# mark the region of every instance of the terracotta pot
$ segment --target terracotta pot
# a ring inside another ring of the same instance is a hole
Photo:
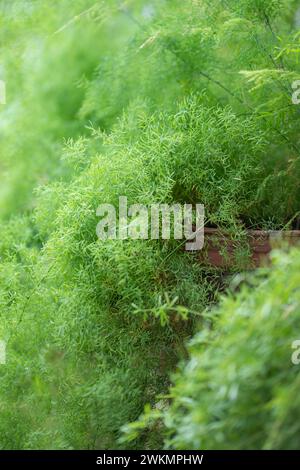
[[[244,241],[231,239],[231,237],[218,229],[212,228],[205,228],[204,237],[204,247],[199,254],[201,262],[215,266],[224,268],[233,266],[239,266],[243,268],[254,268],[267,263],[269,258],[269,255],[273,247],[285,245],[294,245],[300,242],[300,230],[288,231],[270,231],[248,230]]]

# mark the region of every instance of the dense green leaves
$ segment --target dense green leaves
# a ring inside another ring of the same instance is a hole
[[[239,294],[224,297],[219,308],[213,312],[216,319],[213,331],[201,331],[194,337],[189,346],[190,360],[174,377],[175,385],[170,393],[173,399],[171,407],[164,415],[164,421],[168,431],[167,444],[174,448],[200,449],[299,449],[299,402],[297,390],[299,386],[299,365],[292,364],[293,342],[299,339],[300,323],[299,270],[299,252],[295,250],[289,255],[277,253],[274,256],[274,266],[266,279],[263,272],[250,281],[251,287],[243,286]]]
[[[147,402],[154,404],[157,395],[169,393],[170,373],[186,355],[185,342],[197,329],[207,327],[205,308],[217,298],[227,281],[219,270],[200,265],[196,256],[184,253],[179,241],[137,240],[98,241],[96,208],[102,203],[118,204],[119,196],[127,196],[129,203],[205,203],[207,224],[215,224],[241,239],[247,227],[281,229],[297,219],[299,208],[299,161],[298,108],[291,105],[290,81],[299,75],[298,48],[299,38],[292,26],[297,2],[290,0],[197,1],[87,1],[0,1],[0,79],[7,81],[7,104],[1,108],[0,201],[0,338],[7,342],[7,365],[0,365],[0,448],[122,448],[120,427],[138,418]],[[168,430],[167,444],[176,447],[293,447],[297,442],[298,428],[286,426],[292,415],[297,376],[286,360],[286,345],[297,317],[289,314],[283,327],[282,306],[289,303],[288,297],[297,302],[297,264],[284,256],[252,298],[246,289],[236,300],[231,296],[208,317],[218,319],[212,333],[201,330],[193,342],[191,362],[176,376],[172,407],[164,416]],[[134,431],[128,446],[135,448],[163,446],[160,421],[140,435]],[[144,420],[152,422],[168,404],[163,401]],[[291,271],[290,285],[285,285],[284,268]],[[211,346],[203,347],[203,337],[216,346],[215,356]],[[273,317],[264,305],[268,298],[275,312]],[[260,331],[261,311],[267,317]],[[286,388],[273,385],[286,380]],[[142,418],[135,428],[145,428]],[[266,340],[263,335],[269,327],[271,333]],[[254,315],[243,314],[251,306]],[[246,379],[253,382],[248,392]]]

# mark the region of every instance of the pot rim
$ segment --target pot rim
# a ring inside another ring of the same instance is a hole
[[[300,230],[260,230],[246,229],[246,233],[254,237],[274,237],[278,236],[295,237],[299,237],[300,239]],[[207,234],[212,234],[221,235],[229,238],[229,234],[226,234],[222,229],[218,228],[213,228],[205,227],[204,229],[204,233]]]

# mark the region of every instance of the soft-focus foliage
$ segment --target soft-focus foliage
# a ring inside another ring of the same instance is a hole
[[[134,240],[101,242],[96,238],[96,209],[100,203],[118,203],[119,196],[128,196],[128,203],[178,202],[206,204],[206,221],[242,237],[246,228],[284,228],[297,221],[299,206],[299,109],[291,104],[291,79],[300,74],[297,51],[299,37],[292,25],[297,3],[292,0],[186,0],[131,0],[127,1],[63,0],[1,0],[0,5],[0,78],[7,82],[7,105],[1,105],[0,200],[1,239],[0,244],[0,338],[7,341],[7,364],[0,366],[0,448],[122,448],[120,428],[139,417],[146,403],[154,404],[157,395],[168,393],[170,373],[186,354],[184,343],[202,323],[202,311],[217,298],[226,281],[218,270],[199,265],[196,256],[184,253],[179,242]],[[228,416],[233,434],[227,437],[221,426],[228,426],[222,414],[218,442],[205,441],[192,423],[184,441],[179,433],[168,440],[174,446],[184,447],[202,445],[243,446],[245,441],[234,442],[234,417]],[[277,442],[272,431],[264,442],[259,418],[248,423],[249,443],[277,447],[298,435],[295,427]],[[237,324],[231,353],[245,355],[250,373],[270,356],[261,355],[253,367],[239,335],[251,335],[251,322],[246,317],[243,325]],[[266,384],[266,395],[246,396],[237,426],[247,420],[247,412],[267,405],[273,386]],[[269,338],[269,355],[273,355],[274,367],[268,370],[268,380],[275,381],[283,356],[275,350],[281,327],[270,324],[275,337]],[[162,446],[157,428],[135,436],[127,445],[134,448]],[[206,352],[215,388],[222,379],[210,349]],[[181,427],[181,416],[176,401],[181,394],[177,387],[171,417]],[[200,410],[201,417],[206,412],[207,426],[214,423],[214,403]],[[255,298],[253,323],[259,312],[263,286]],[[291,387],[296,386],[288,365],[282,372]],[[276,273],[266,285],[274,288],[274,303],[277,298]],[[283,268],[277,268],[278,275],[284,285]],[[194,380],[206,372],[197,367]],[[294,410],[278,406],[278,414]],[[230,297],[228,305],[237,305]],[[270,428],[276,418],[269,419]]]
[[[299,449],[300,430],[299,423],[299,365],[292,364],[293,344],[295,340],[299,340],[300,328],[300,262],[299,251],[293,250],[290,255],[279,253],[274,254],[274,266],[266,279],[263,272],[249,280],[251,286],[244,285],[237,296],[231,295],[224,297],[219,308],[212,313],[216,318],[213,331],[205,330],[200,332],[194,337],[189,346],[190,358],[186,365],[180,369],[175,378],[175,386],[171,389],[172,405],[163,415],[167,431],[166,445],[179,449]]]

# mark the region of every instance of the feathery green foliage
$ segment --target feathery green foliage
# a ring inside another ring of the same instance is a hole
[[[298,108],[291,105],[290,79],[300,73],[297,58],[298,37],[292,25],[297,2],[290,0],[230,0],[100,1],[82,0],[0,1],[1,26],[0,71],[7,84],[7,104],[1,108],[0,201],[1,238],[0,243],[0,338],[7,341],[7,364],[0,366],[0,449],[34,449],[121,448],[121,426],[138,418],[147,402],[154,404],[157,395],[168,393],[171,372],[185,355],[185,340],[202,325],[203,310],[218,298],[218,291],[225,286],[221,271],[199,264],[197,257],[184,253],[179,242],[150,240],[98,241],[96,235],[96,208],[102,203],[118,204],[119,196],[128,196],[128,203],[205,203],[206,221],[242,237],[246,228],[280,228],[289,226],[299,210],[299,161]],[[129,448],[154,448],[162,443],[160,432],[151,429],[129,442]],[[253,421],[248,440],[260,446],[287,446],[288,433],[279,441],[255,437],[260,421]],[[198,429],[191,427],[191,442],[171,434],[170,446],[198,446]],[[270,352],[279,365],[281,356],[274,352],[277,330],[274,325],[274,339],[270,339]],[[235,433],[221,444],[244,446],[243,441],[234,442]],[[179,424],[176,396],[171,414]],[[236,350],[244,351],[240,340],[231,339]],[[214,409],[201,410],[210,421]],[[277,369],[271,369],[270,382],[276,379]],[[258,406],[264,406],[264,396],[258,394]],[[237,339],[244,324],[237,324]],[[298,438],[295,428],[291,443]],[[276,276],[271,273],[270,288]],[[257,291],[258,313],[261,304]],[[218,444],[200,441],[211,447]],[[292,385],[293,373],[287,377]]]
[[[299,339],[300,317],[299,274],[299,250],[293,250],[290,255],[278,252],[274,254],[274,264],[267,276],[264,271],[249,279],[250,287],[245,283],[237,295],[231,294],[223,298],[217,310],[209,313],[207,321],[213,316],[215,319],[214,330],[204,329],[195,335],[189,346],[190,360],[176,372],[170,395],[173,403],[163,411],[148,412],[138,424],[127,428],[128,436],[133,437],[138,429],[146,425],[154,426],[155,419],[162,419],[164,423],[165,446],[177,449],[299,449],[299,366],[292,363],[293,345],[294,341]]]

